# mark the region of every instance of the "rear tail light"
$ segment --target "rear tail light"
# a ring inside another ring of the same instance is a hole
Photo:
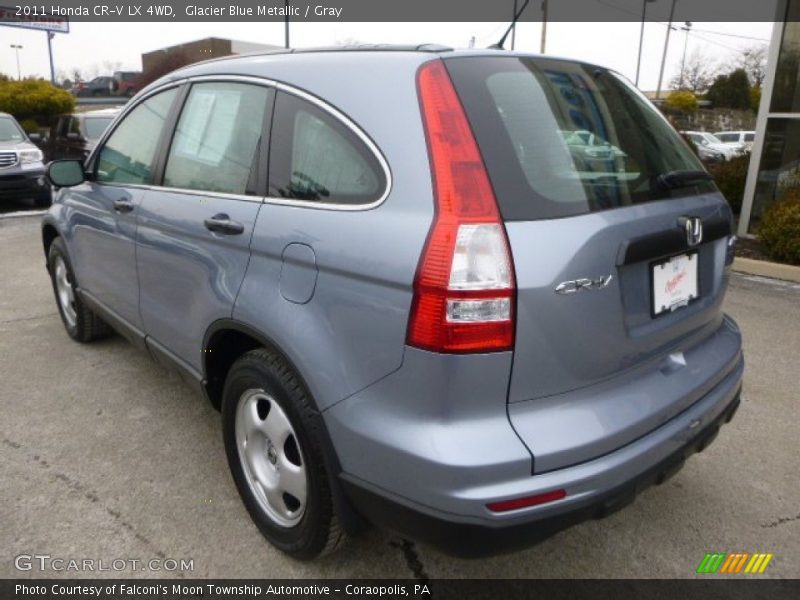
[[[419,70],[417,83],[431,166],[435,201],[435,216],[417,270],[407,340],[408,344],[432,351],[454,353],[503,351],[512,349],[514,340],[515,288],[514,271],[505,230],[488,176],[466,116],[442,61],[438,60],[424,64]]]

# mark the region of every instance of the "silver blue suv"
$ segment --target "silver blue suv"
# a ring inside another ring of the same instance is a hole
[[[299,51],[228,58],[180,69],[148,87],[118,116],[86,162],[56,161],[48,174],[60,191],[42,225],[44,248],[61,316],[70,337],[86,343],[115,329],[180,375],[221,410],[226,452],[236,486],[255,523],[273,545],[300,559],[316,558],[371,522],[469,557],[531,544],[572,523],[608,514],[677,470],[687,456],[706,447],[738,406],[744,364],[739,329],[721,310],[734,248],[730,209],[692,152],[668,123],[626,79],[609,69],[577,62],[501,51],[458,51],[436,46]]]

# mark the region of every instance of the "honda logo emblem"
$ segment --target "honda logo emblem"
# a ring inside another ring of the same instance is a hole
[[[702,242],[703,236],[703,231],[702,220],[698,217],[682,217],[679,221],[679,226],[685,229],[687,244],[691,247],[696,246]]]

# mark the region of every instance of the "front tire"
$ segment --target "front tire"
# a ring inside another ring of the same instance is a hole
[[[309,560],[333,551],[344,539],[333,504],[330,483],[325,466],[314,408],[298,377],[283,359],[266,349],[257,349],[247,353],[237,360],[231,368],[225,382],[222,405],[223,435],[229,465],[239,493],[254,522],[267,540],[277,548],[297,559]]]
[[[88,342],[107,336],[112,332],[109,326],[90,310],[81,300],[77,293],[72,267],[66,252],[62,239],[58,237],[53,240],[48,253],[48,267],[60,316],[68,335],[73,339],[80,342]]]

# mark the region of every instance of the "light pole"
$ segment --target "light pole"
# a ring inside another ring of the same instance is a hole
[[[674,15],[676,0],[672,0],[671,8],[666,32],[664,50],[662,57],[657,90],[656,93],[656,99],[660,99],[661,95],[661,90],[666,59],[670,35],[672,27],[672,23]]]
[[[642,50],[644,31],[646,15],[646,7],[648,2],[652,3],[657,0],[642,0],[642,16],[640,32],[640,36],[638,52],[636,72],[635,84],[638,88],[639,81]]]
[[[21,80],[21,70],[20,66],[19,51],[24,48],[23,47],[22,45],[15,44],[11,44],[10,47],[15,50],[16,54],[16,59],[18,74],[18,80]]]
[[[546,49],[547,21],[548,19],[548,0],[543,0],[542,5],[543,20],[542,21],[542,28],[540,46],[540,53],[545,55]]]
[[[681,28],[685,33],[685,41],[683,55],[681,64],[681,68],[679,82],[679,89],[683,89],[684,74],[685,64],[688,42],[689,35],[692,23],[688,21],[686,21],[684,26]]]
[[[286,11],[285,16],[285,49],[289,49],[290,45],[289,32],[289,10],[290,4],[289,0],[285,0],[285,7]]]

